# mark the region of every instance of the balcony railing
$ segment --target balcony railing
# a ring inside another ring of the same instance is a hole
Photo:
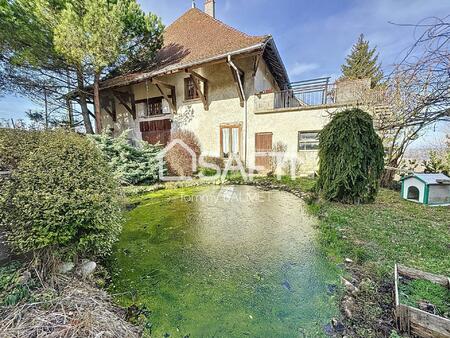
[[[290,108],[351,103],[357,102],[362,103],[381,104],[383,100],[383,93],[370,88],[370,80],[368,79],[339,81],[335,83],[330,83],[330,78],[320,78],[309,80],[296,82],[289,84],[289,89],[278,92],[271,92],[257,95],[256,104],[256,110],[261,111]]]
[[[304,105],[312,106],[313,105],[321,105],[330,103],[334,103],[333,89],[328,76],[324,78],[318,78],[309,80],[294,82],[290,84],[290,89],[299,102],[300,102]]]

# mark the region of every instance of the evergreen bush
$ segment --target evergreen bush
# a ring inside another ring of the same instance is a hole
[[[15,133],[18,143],[25,133],[8,131],[8,138],[0,131],[0,148],[8,148],[7,155],[16,152],[14,158],[18,159],[8,180],[4,183],[0,192],[0,225],[6,232],[7,241],[13,250],[18,253],[32,252],[42,254],[94,257],[108,255],[121,230],[121,213],[118,195],[118,185],[100,151],[85,137],[74,133],[62,131],[40,132],[34,135],[35,144],[29,146],[33,149],[32,153],[24,147],[16,149],[8,149],[13,145],[4,141],[13,139]]]
[[[0,128],[0,171],[8,171],[15,168],[19,162],[29,154],[35,151],[38,141],[40,133],[37,131],[29,131],[18,129],[14,129]]]
[[[318,189],[326,200],[340,201],[346,203],[365,203],[373,201],[379,188],[379,181],[384,165],[384,152],[381,139],[375,132],[372,119],[369,114],[359,109],[351,109],[337,113],[330,122],[321,132],[319,138],[319,170]]]
[[[158,180],[159,170],[159,162],[157,155],[161,150],[161,146],[157,145],[152,145],[143,141],[137,142],[136,146],[132,144],[128,138],[128,131],[124,131],[119,137],[115,138],[108,134],[96,135],[90,136],[104,155],[113,171],[114,175],[122,185],[129,185],[150,184],[154,183]]]

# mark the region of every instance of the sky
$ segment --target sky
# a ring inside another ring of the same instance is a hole
[[[414,28],[401,26],[397,24],[415,24],[426,18],[437,16],[442,18],[450,14],[450,0],[275,0],[216,0],[216,15],[218,19],[250,35],[260,35],[271,34],[274,38],[291,80],[296,81],[325,76],[336,78],[340,75],[340,67],[360,34],[363,33],[372,46],[376,46],[384,69],[388,72],[393,63],[399,62],[407,49],[415,40]],[[138,0],[144,10],[153,12],[161,17],[164,24],[168,25],[190,8],[192,4],[192,0]],[[0,118],[19,118],[24,116],[24,111],[34,106],[27,100],[9,96],[0,99]],[[417,145],[423,146],[429,143],[437,143],[450,129],[450,124],[441,124],[431,130]],[[196,0],[197,7],[203,9],[203,0]]]

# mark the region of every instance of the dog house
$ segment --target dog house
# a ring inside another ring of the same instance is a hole
[[[401,195],[403,199],[429,205],[450,205],[450,178],[443,174],[414,174],[403,178],[402,177]]]

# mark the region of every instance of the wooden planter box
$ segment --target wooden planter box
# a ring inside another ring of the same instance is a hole
[[[443,286],[450,289],[450,279],[447,277],[428,273],[396,264],[395,267],[395,313],[397,328],[400,332],[409,334],[412,337],[435,338],[450,338],[450,320],[407,305],[401,304],[399,296],[399,276],[403,276],[412,279],[424,279]]]

